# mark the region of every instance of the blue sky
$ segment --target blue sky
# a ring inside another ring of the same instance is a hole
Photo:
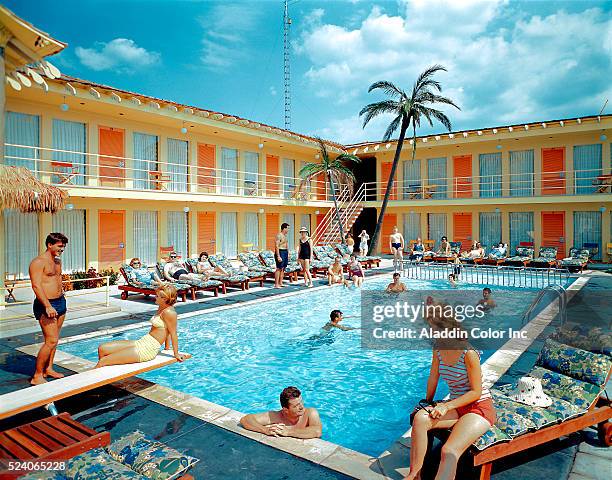
[[[382,94],[366,92],[369,85],[376,80],[390,80],[408,91],[419,72],[431,64],[442,63],[449,71],[437,76],[444,88],[443,93],[456,101],[462,111],[447,110],[455,130],[576,116],[598,114],[606,98],[612,99],[612,2],[475,0],[317,1],[299,0],[290,6],[292,21],[292,131],[347,143],[380,139],[390,118],[376,119],[363,131],[358,113],[365,104],[382,99]],[[282,0],[211,1],[126,0],[116,1],[6,0],[2,3],[24,18],[70,46],[52,61],[66,74],[128,90],[235,115],[283,127]],[[420,129],[419,134],[441,131],[440,125]]]

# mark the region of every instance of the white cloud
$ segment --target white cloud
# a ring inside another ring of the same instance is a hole
[[[158,64],[161,59],[161,55],[156,52],[152,52],[138,46],[133,40],[124,38],[117,38],[107,42],[97,42],[94,47],[90,48],[76,47],[75,54],[83,65],[93,70],[99,71],[113,69],[122,72],[132,72],[139,69],[152,66]]]
[[[595,113],[611,88],[605,78],[612,78],[612,19],[596,7],[572,14],[562,10],[546,16],[531,15],[509,8],[507,0],[401,0],[400,15],[391,15],[374,6],[358,25],[350,27],[325,23],[325,15],[318,13],[313,16],[317,19],[301,32],[301,44],[297,51],[311,62],[304,78],[315,96],[331,99],[345,111],[358,111],[363,105],[381,99],[380,95],[367,94],[367,87],[375,81],[383,79],[395,82],[404,89],[410,89],[415,78],[425,67],[437,63],[445,65],[449,71],[436,76],[444,87],[443,94],[453,98],[462,108],[461,112],[447,109],[456,127],[465,128],[510,122],[550,118],[580,109]],[[364,137],[353,134],[356,124],[345,118],[342,122],[332,121],[323,129],[327,137],[343,141],[353,141]],[[385,127],[384,121],[376,135],[381,137]]]
[[[242,3],[222,3],[214,5],[205,17],[199,18],[199,24],[205,29],[201,42],[202,48],[201,61],[207,68],[218,71],[224,70],[247,57],[246,49],[249,34],[257,29],[261,10],[254,6]]]

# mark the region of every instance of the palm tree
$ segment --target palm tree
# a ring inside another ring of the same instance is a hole
[[[353,171],[345,165],[345,162],[352,162],[357,163],[361,160],[356,156],[344,153],[338,156],[333,160],[330,159],[327,148],[322,139],[317,137],[316,139],[319,145],[319,150],[320,162],[314,162],[305,164],[298,174],[302,177],[302,185],[320,174],[324,174],[326,179],[329,183],[330,189],[335,207],[336,219],[338,223],[342,243],[346,242],[345,241],[344,231],[338,207],[335,188],[334,181],[348,183],[352,185],[355,181],[355,177]]]
[[[370,246],[370,252],[375,251],[394,180],[406,132],[412,125],[412,161],[414,161],[416,153],[416,128],[420,126],[423,116],[433,128],[433,119],[438,120],[449,132],[452,127],[449,118],[441,111],[430,106],[437,103],[450,105],[461,110],[452,100],[432,92],[431,87],[438,92],[443,91],[440,83],[432,78],[437,71],[447,71],[442,65],[433,65],[420,74],[415,83],[410,96],[390,81],[378,81],[369,86],[368,93],[379,88],[392,98],[367,105],[360,111],[360,116],[364,116],[363,128],[375,117],[382,114],[393,114],[394,118],[389,125],[383,137],[383,142],[387,142],[399,126],[400,132],[393,162],[380,212]]]

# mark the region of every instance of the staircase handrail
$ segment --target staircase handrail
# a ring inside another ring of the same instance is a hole
[[[342,193],[341,198],[338,199],[338,207],[340,211],[340,219],[343,225],[348,228],[348,221],[361,206],[365,196],[365,184],[361,184],[356,193],[350,198],[350,189],[347,187]],[[320,241],[323,235],[327,233],[327,236],[337,237],[340,233],[339,225],[336,222],[335,207],[332,207],[327,213],[322,221],[317,227],[313,236],[313,241],[316,245]],[[347,192],[349,197],[347,200]]]
[[[333,207],[327,211],[322,220],[317,226],[312,236],[313,242],[316,246],[317,241],[323,232],[327,229],[330,224],[332,220],[332,214],[335,212]],[[348,195],[350,195],[348,192],[349,189],[348,186],[343,186],[340,190],[338,195],[336,199],[339,205],[344,203]]]
[[[363,183],[358,190],[354,195],[349,201],[347,205],[342,209],[340,217],[344,228],[348,231],[348,221],[359,207],[363,199],[365,188]],[[336,224],[332,224],[332,237],[340,234],[339,226]]]

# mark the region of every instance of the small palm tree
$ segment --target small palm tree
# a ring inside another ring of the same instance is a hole
[[[298,174],[302,177],[302,184],[303,184],[322,174],[324,175],[329,184],[335,207],[336,219],[338,223],[342,243],[346,242],[343,227],[338,207],[334,182],[354,184],[355,178],[353,171],[344,164],[347,163],[356,163],[361,162],[359,158],[353,155],[347,154],[342,154],[338,156],[333,160],[330,159],[327,148],[322,139],[317,137],[316,139],[319,144],[319,148],[320,162],[314,162],[305,164]]]
[[[379,88],[392,98],[367,105],[360,111],[360,116],[364,116],[363,123],[364,128],[371,120],[379,115],[392,113],[395,117],[389,125],[383,137],[383,142],[387,142],[399,126],[400,132],[393,162],[380,212],[370,246],[370,253],[376,249],[379,235],[392,188],[406,132],[412,125],[412,161],[414,161],[416,153],[416,128],[420,126],[423,116],[432,127],[434,118],[450,131],[452,127],[449,118],[441,111],[430,106],[437,103],[450,105],[460,109],[451,99],[436,94],[431,91],[431,87],[441,93],[441,84],[432,78],[437,71],[447,71],[442,65],[433,65],[420,74],[415,83],[410,96],[391,82],[387,81],[378,81],[369,86],[368,93]]]

